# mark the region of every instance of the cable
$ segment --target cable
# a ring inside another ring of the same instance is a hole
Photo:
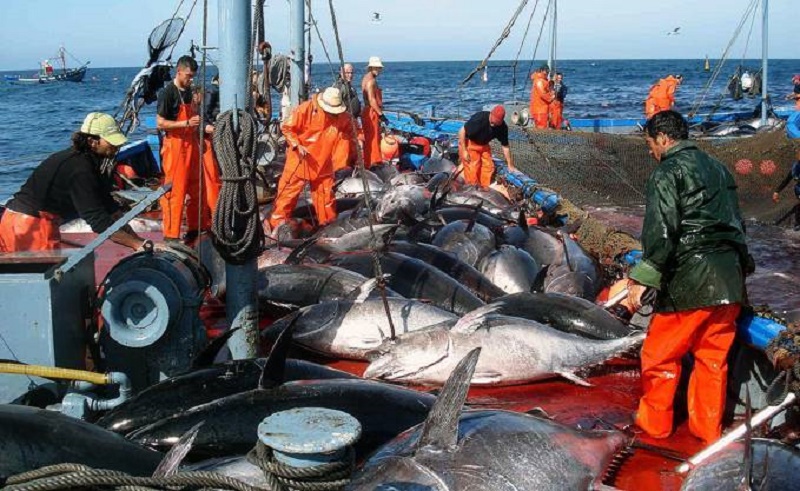
[[[545,25],[552,2],[552,0],[548,1],[548,6],[543,17],[536,43],[529,63],[529,67],[527,73],[531,73],[533,65],[535,61],[538,50],[539,45],[545,28]],[[532,83],[530,77],[527,77],[525,87],[527,88],[528,83]]]
[[[396,339],[396,333],[390,310],[386,293],[386,281],[383,274],[379,254],[377,248],[377,238],[373,227],[375,219],[371,202],[371,193],[365,170],[365,164],[362,150],[358,144],[357,139],[357,131],[355,119],[351,117],[352,138],[355,140],[357,153],[357,167],[361,176],[363,186],[365,191],[364,196],[364,201],[369,217],[368,223],[371,239],[373,246],[371,252],[376,281],[390,328],[390,340]],[[336,41],[340,65],[340,69],[343,73],[344,65],[344,58],[342,44],[339,36],[335,10],[333,0],[329,0],[329,5],[333,29]]]
[[[462,86],[468,82],[474,75],[484,68],[494,52],[510,34],[511,29],[515,23],[518,17],[528,2],[528,0],[522,0],[512,17],[507,24],[499,37],[487,55],[472,72],[465,77],[460,84]]]
[[[512,65],[513,72],[512,73],[512,100],[516,100],[516,78],[517,70],[516,70],[521,53],[528,35],[529,29],[533,19],[538,7],[539,0],[536,1],[530,15],[518,50],[513,64]]]
[[[215,128],[213,143],[222,174],[222,185],[213,222],[214,245],[226,261],[235,264],[242,264],[258,256],[264,245],[264,233],[259,217],[255,184],[256,180],[256,169],[255,156],[257,140],[257,122],[250,114],[242,110],[238,110],[239,129],[234,128],[233,121],[234,112],[230,110],[219,115]]]

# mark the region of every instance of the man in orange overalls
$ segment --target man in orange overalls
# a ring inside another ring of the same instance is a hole
[[[752,259],[748,253],[734,178],[725,166],[702,151],[688,139],[688,123],[678,112],[668,110],[657,113],[647,121],[644,129],[646,142],[654,159],[660,163],[647,182],[645,217],[641,237],[644,258],[629,273],[628,300],[633,309],[639,309],[646,288],[657,289],[653,315],[641,353],[643,395],[634,421],[652,438],[666,438],[673,432],[674,398],[681,375],[681,358],[692,352],[694,364],[688,387],[688,418],[690,432],[708,444],[720,438],[727,379],[727,355],[735,337],[737,317],[745,297],[745,273],[752,272]]]
[[[530,116],[533,121],[534,127],[542,129],[548,127],[549,108],[554,99],[554,95],[551,90],[547,76],[549,68],[545,64],[531,74],[532,86],[530,96]]]
[[[645,116],[648,119],[658,112],[673,109],[675,102],[675,93],[682,80],[681,74],[676,76],[670,75],[662,79],[652,86],[645,102]]]
[[[101,171],[104,159],[113,158],[127,139],[119,129],[113,117],[107,114],[94,112],[87,115],[80,129],[72,135],[72,146],[48,157],[33,172],[21,188],[8,202],[0,220],[0,252],[38,251],[60,248],[59,222],[79,217],[84,219],[95,233],[103,233],[122,212],[111,195],[112,185],[110,178]],[[145,241],[134,232],[128,225],[110,236],[112,241],[133,249],[143,248]]]
[[[312,99],[299,105],[280,127],[287,141],[286,162],[278,184],[278,189],[271,216],[268,221],[272,235],[276,236],[278,227],[290,218],[298,200],[300,194],[307,183],[311,185],[312,199],[319,226],[323,225],[335,219],[337,215],[333,194],[333,172],[332,157],[335,149],[342,139],[348,140],[352,138],[352,121],[338,89],[329,86],[322,94],[313,95]]]
[[[198,131],[201,121],[193,101],[191,84],[197,69],[197,62],[189,56],[183,56],[177,61],[175,78],[172,83],[166,86],[159,95],[156,121],[158,129],[164,131],[161,152],[164,183],[172,183],[172,189],[160,199],[163,217],[163,231],[165,240],[180,240],[184,207],[186,207],[187,232],[184,237],[187,242],[194,240],[200,232],[209,230],[219,188],[219,174],[211,159],[205,159],[202,179],[200,173],[199,138]],[[212,151],[207,147],[206,153]]]
[[[377,83],[377,78],[383,70],[383,65],[379,57],[370,57],[367,67],[367,72],[362,79],[361,85],[364,103],[364,108],[362,114],[362,125],[364,136],[364,144],[363,151],[365,168],[382,161],[380,146],[381,134],[380,123],[388,124],[388,120],[383,113],[382,92]]]
[[[555,129],[560,130],[564,122],[563,113],[563,109],[566,96],[568,92],[568,88],[563,81],[563,73],[557,72],[555,78],[553,85],[553,94],[554,98],[550,106],[550,112],[549,121],[550,127]]]
[[[510,170],[515,170],[513,159],[509,147],[509,129],[504,120],[505,110],[502,105],[496,105],[491,112],[481,111],[474,114],[459,131],[458,135],[459,145],[459,154],[463,168],[465,182],[470,185],[478,185],[484,188],[488,188],[491,182],[495,168],[489,143],[495,138],[500,142],[504,157]]]

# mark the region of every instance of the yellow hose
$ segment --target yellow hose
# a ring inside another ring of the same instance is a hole
[[[0,373],[36,376],[53,379],[79,380],[99,385],[105,385],[111,383],[107,374],[96,373],[82,370],[68,369],[53,367],[7,363],[0,363]]]

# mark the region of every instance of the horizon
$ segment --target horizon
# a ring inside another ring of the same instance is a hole
[[[729,45],[728,59],[759,59],[761,54],[761,18],[759,10],[747,21],[734,43],[730,42],[751,0],[730,0],[720,7],[720,2],[696,2],[692,0],[673,0],[666,11],[660,5],[622,0],[607,0],[601,6],[591,0],[562,0],[558,11],[557,60],[675,60],[718,59]],[[336,0],[337,19],[346,60],[365,60],[376,54],[390,63],[482,60],[511,18],[520,0],[494,0],[491,10],[460,0],[371,0]],[[63,2],[55,0],[3,0],[4,15],[0,20],[0,41],[15,48],[0,52],[0,65],[3,71],[36,70],[38,63],[64,45],[76,58],[93,61],[93,68],[138,67],[147,60],[146,42],[151,30],[173,14],[176,3],[157,0],[110,2],[103,0],[82,0],[80,8],[64,8]],[[520,52],[525,60],[547,58],[550,40],[549,26],[543,23],[545,2],[529,2],[495,55],[497,59],[511,60]],[[770,4],[770,59],[793,60],[797,55],[793,45],[796,0],[772,0]],[[265,10],[265,31],[275,53],[289,52],[288,2],[271,2]],[[329,53],[338,60],[327,2],[314,2],[312,12]],[[187,52],[191,40],[200,45],[202,37],[202,4],[191,16],[172,58]],[[207,46],[217,46],[217,0],[209,0]],[[318,60],[324,57],[316,31],[312,30],[311,51]],[[380,22],[371,22],[373,12],[380,13]],[[523,43],[526,24],[531,28]],[[178,15],[189,13],[186,5]],[[59,15],[40,15],[45,12]]]
[[[556,61],[560,62],[584,62],[607,61],[704,61],[705,57],[698,58],[561,58]],[[481,59],[460,59],[456,60],[381,60],[386,64],[427,63],[462,63],[471,62],[480,63]],[[143,65],[96,66],[90,63],[87,69],[142,69]],[[17,68],[6,68],[0,67],[0,73],[24,71],[38,71],[39,67]],[[788,58],[770,57],[767,61],[800,61],[800,57],[796,58]],[[491,67],[493,63],[513,62],[515,60],[505,59],[499,59],[495,60],[490,60],[488,66]],[[737,61],[760,62],[761,58],[741,58]],[[321,61],[319,62],[313,62],[311,66],[328,66],[328,61]],[[358,65],[362,60],[352,61],[348,60],[347,63]],[[714,58],[708,57],[710,62],[718,61],[721,58]],[[546,59],[537,59],[533,62],[546,62]],[[520,62],[530,62],[530,59],[520,60]],[[800,65],[797,70],[800,72]],[[366,64],[367,60],[362,61]],[[209,62],[211,66],[215,65]]]

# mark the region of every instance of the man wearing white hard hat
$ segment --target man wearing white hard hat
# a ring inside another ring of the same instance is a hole
[[[311,186],[312,198],[318,225],[323,225],[335,219],[337,215],[335,207],[333,191],[333,169],[332,158],[334,150],[342,139],[349,139],[353,138],[351,118],[343,101],[339,89],[330,86],[323,93],[314,95],[310,100],[300,104],[282,124],[281,129],[287,143],[286,162],[278,184],[278,189],[272,212],[268,220],[269,228],[273,236],[277,236],[278,227],[290,220],[300,194],[307,183]]]
[[[72,134],[72,147],[51,155],[38,166],[23,185],[8,202],[0,220],[0,252],[34,251],[60,248],[59,224],[63,221],[80,217],[86,221],[94,233],[101,233],[114,223],[119,207],[111,196],[111,180],[100,171],[104,159],[114,157],[119,148],[128,141],[111,115],[94,112],[87,115],[79,131]],[[126,226],[111,236],[111,240],[134,249],[142,247],[145,241]]]
[[[374,56],[369,59],[367,67],[367,72],[362,79],[361,86],[363,94],[364,107],[362,114],[362,125],[364,136],[364,146],[363,150],[365,167],[369,168],[372,164],[380,163],[382,159],[380,147],[381,134],[380,129],[380,123],[388,123],[387,117],[383,114],[382,91],[377,82],[377,78],[383,70],[383,65],[380,58]]]

